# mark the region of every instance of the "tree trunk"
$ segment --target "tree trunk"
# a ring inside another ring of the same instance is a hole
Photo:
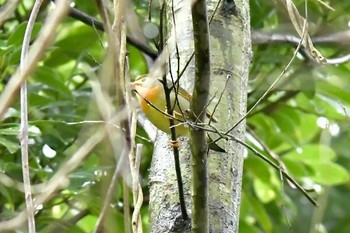
[[[210,20],[215,9],[217,9],[209,27],[211,35],[210,39],[211,53],[211,97],[215,96],[208,109],[213,110],[216,104],[219,103],[214,115],[219,121],[214,127],[224,132],[234,125],[244,114],[246,110],[247,83],[251,56],[250,24],[249,17],[249,2],[243,0],[237,1],[222,0],[217,8],[218,0],[208,1],[208,15]],[[239,211],[241,196],[241,190],[243,159],[243,147],[231,141],[222,141],[220,145],[224,147],[227,153],[210,152],[208,159],[209,183],[209,224],[210,232],[238,232]],[[190,221],[183,222],[181,216],[172,148],[169,143],[169,136],[159,132],[156,140],[150,175],[150,232],[190,232]],[[171,55],[171,72],[175,78],[177,71],[181,71],[193,53],[193,38],[190,1],[173,1],[174,5],[176,32],[176,41],[178,46],[180,61],[180,69],[178,69],[178,60],[175,54],[175,49],[170,51]],[[190,216],[191,205],[190,186],[191,180],[190,152],[187,139],[182,139],[180,150],[181,167],[187,207]],[[181,78],[181,86],[190,91],[193,84],[194,70],[194,62],[193,59]],[[231,132],[235,137],[243,139],[245,131],[245,120]],[[167,6],[168,31],[174,30],[174,23],[172,17],[171,1],[169,0]],[[216,134],[212,134],[213,139],[217,138]],[[219,98],[223,91],[222,99]]]

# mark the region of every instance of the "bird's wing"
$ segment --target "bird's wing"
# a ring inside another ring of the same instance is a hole
[[[180,87],[177,88],[178,96],[183,97],[181,98],[178,97],[179,101],[181,100],[179,99],[183,99],[188,102],[188,108],[184,109],[181,109],[184,114],[186,113],[188,115],[185,117],[189,118],[188,111],[190,109],[189,102],[191,101],[192,95],[189,93],[184,89]],[[206,116],[210,119],[211,119],[212,122],[217,123],[217,120],[210,111],[207,110],[206,112]],[[180,106],[183,106],[183,104],[180,104]],[[179,114],[181,114],[181,111],[179,111]]]

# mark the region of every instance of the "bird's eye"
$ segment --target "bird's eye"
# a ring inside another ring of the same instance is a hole
[[[141,82],[145,82],[146,80],[146,78],[142,78]]]

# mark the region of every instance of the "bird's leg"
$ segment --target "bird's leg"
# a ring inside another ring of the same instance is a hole
[[[175,148],[176,148],[180,147],[181,143],[177,140],[170,140],[170,145]]]

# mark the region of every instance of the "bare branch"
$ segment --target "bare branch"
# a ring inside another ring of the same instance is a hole
[[[164,30],[165,9],[166,5],[163,0],[160,7],[160,43],[159,47],[162,52],[158,59],[153,67],[155,72],[165,66],[165,65],[169,58],[169,55],[177,45],[176,42],[176,32],[174,28],[172,29],[166,44],[164,40]],[[171,137],[171,142],[173,145],[173,152],[175,165],[175,169],[178,189],[181,213],[183,220],[187,220],[188,218],[186,207],[183,185],[181,171],[179,153],[179,149],[177,145],[178,144],[176,131],[175,124],[173,117],[168,118]],[[173,116],[173,109],[177,104],[175,99],[172,104],[171,97],[171,92],[174,91],[173,88],[168,86],[168,82],[166,77],[165,70],[161,75],[164,93],[165,94],[166,110],[168,116]],[[163,71],[160,70],[159,73]]]
[[[133,233],[142,233],[142,226],[141,213],[140,213],[143,201],[143,197],[142,188],[139,179],[139,172],[141,157],[143,144],[137,144],[136,149],[136,157],[134,153],[130,153],[130,157],[129,157],[131,172],[133,179],[133,196],[134,210],[132,216],[132,223]]]
[[[228,140],[232,140],[244,146],[265,162],[267,163],[279,172],[301,192],[303,193],[303,194],[314,206],[318,206],[317,202],[313,199],[305,189],[292,177],[284,170],[279,166],[277,165],[260,152],[250,145],[239,139],[235,137],[231,134],[226,132],[222,132],[215,128],[214,126],[210,125],[208,127],[197,125],[193,125],[193,127],[194,127],[205,130],[205,131],[213,133],[216,133],[221,136],[219,137]]]
[[[290,34],[272,33],[268,33],[257,30],[252,30],[252,36],[253,44],[265,44],[282,43],[286,42],[298,45],[301,42],[300,38]],[[314,44],[329,43],[334,43],[347,44],[350,40],[350,30],[320,36],[312,37]],[[335,58],[327,58],[327,64],[331,65],[336,64],[340,64],[348,62],[350,59],[350,53],[343,56]],[[317,63],[317,60],[312,56],[308,50],[301,48],[308,58]]]
[[[207,105],[209,97],[210,79],[210,56],[209,33],[209,27],[206,7],[207,3],[205,0],[198,0],[193,3],[191,11],[192,15],[193,34],[194,38],[195,70],[195,79],[193,93],[191,103],[191,110],[193,111],[193,115],[197,117],[200,122],[204,122],[205,115],[205,111],[203,112]],[[190,130],[191,134],[191,150],[192,154],[191,158],[192,172],[192,233],[204,233],[209,232],[209,221],[208,216],[209,212],[208,197],[208,179],[207,160],[208,146],[206,140],[206,131],[202,130]]]
[[[232,131],[234,129],[251,113],[261,102],[261,101],[265,99],[265,98],[269,93],[275,86],[284,75],[289,68],[296,57],[296,56],[302,45],[302,41],[304,40],[300,40],[300,42],[297,47],[292,57],[281,73],[274,81],[264,93],[256,102],[246,113],[246,114],[237,121],[230,129],[226,131],[225,135]],[[304,34],[306,30],[306,22],[303,29]],[[215,141],[214,141],[215,143],[218,139]]]
[[[29,165],[28,144],[28,107],[27,88],[27,84],[25,80],[20,89],[21,120],[20,128],[19,133],[19,138],[21,146],[22,167],[23,179],[25,195],[25,200],[27,212],[28,222],[28,229],[29,233],[35,233],[35,220],[34,216],[35,210],[33,204],[30,177]],[[28,61],[28,53],[30,40],[35,21],[40,9],[41,3],[42,5],[42,0],[37,0],[34,5],[25,31],[21,53],[20,66],[21,73],[25,68],[26,64]]]
[[[305,18],[300,15],[292,0],[280,0],[282,3],[286,8],[293,25],[295,29],[301,38],[302,45],[308,50],[314,59],[320,63],[325,63],[327,62],[325,58],[323,56],[313,45],[313,43],[310,36],[307,31],[308,26],[307,25],[307,16],[306,14]],[[305,1],[306,8],[305,6],[305,9],[307,13],[307,1]]]

